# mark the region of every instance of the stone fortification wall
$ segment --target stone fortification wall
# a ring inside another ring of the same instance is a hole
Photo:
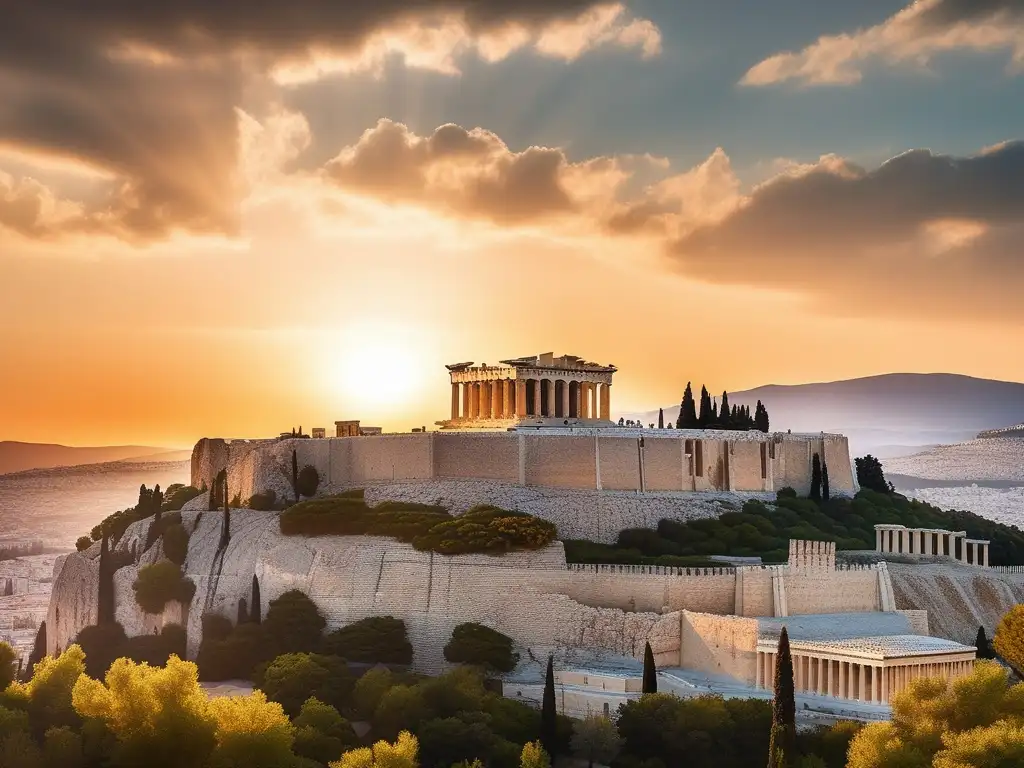
[[[300,465],[316,465],[326,486],[349,487],[379,482],[418,481],[447,479],[492,480],[529,487],[646,492],[734,492],[771,493],[787,484],[803,494],[809,491],[812,453],[820,453],[828,463],[833,494],[850,494],[856,491],[845,437],[830,435],[803,435],[687,430],[581,429],[547,429],[513,432],[440,432],[346,438],[246,441],[200,440],[192,454],[192,483],[210,485],[218,470],[228,468],[229,489],[245,498],[269,488],[284,494],[290,493],[291,451],[296,450]]]
[[[711,674],[726,675],[753,683],[756,678],[756,653],[759,623],[756,619],[733,616],[724,616],[682,611],[680,666]]]
[[[667,612],[683,610],[722,614],[732,613],[734,609],[736,578],[732,568],[675,568],[651,566],[591,565],[570,564],[565,589],[570,598],[585,605],[621,608],[630,611]]]
[[[849,570],[841,568],[834,571],[811,571],[803,573],[788,573],[785,578],[787,606],[789,615],[808,614],[824,614],[840,612],[865,612],[881,610],[877,569],[867,566],[851,566]]]
[[[1024,573],[1002,572],[995,569],[953,564],[911,564],[888,563],[897,609],[906,610],[911,609],[927,611],[929,628],[932,635],[942,637],[972,646],[979,626],[984,626],[990,639],[1003,615],[1017,604],[1024,603]]]

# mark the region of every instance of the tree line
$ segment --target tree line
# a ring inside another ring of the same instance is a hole
[[[688,382],[681,402],[679,414],[675,424],[677,429],[713,429],[743,431],[755,430],[769,432],[770,422],[767,408],[758,400],[753,415],[748,405],[730,405],[727,391],[723,391],[720,404],[716,398],[712,398],[706,387],[702,385],[700,397],[699,410],[693,394],[691,382]],[[663,425],[663,414],[659,414],[659,427]]]

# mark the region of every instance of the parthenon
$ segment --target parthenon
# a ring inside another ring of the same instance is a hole
[[[555,358],[551,352],[536,356],[502,360],[498,366],[478,365],[469,362],[447,365],[451,381],[451,420],[436,422],[444,429],[493,428],[517,426],[556,426],[563,425],[610,426],[610,392],[615,366],[596,364],[570,354]]]

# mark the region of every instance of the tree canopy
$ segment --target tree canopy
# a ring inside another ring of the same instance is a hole
[[[476,665],[499,672],[511,672],[519,661],[519,655],[513,651],[513,642],[509,637],[498,631],[477,623],[470,622],[456,626],[449,641],[444,648],[444,658],[450,662]]]

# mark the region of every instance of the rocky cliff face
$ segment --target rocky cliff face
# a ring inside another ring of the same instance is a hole
[[[983,625],[990,640],[1002,616],[1018,603],[1024,602],[1024,574],[1001,573],[992,569],[984,569],[952,564],[926,564],[916,565],[888,563],[897,609],[927,610],[931,634],[973,646],[978,627]]]
[[[184,623],[188,637],[188,655],[193,659],[199,648],[202,614],[215,611],[234,620],[240,599],[250,602],[253,575],[259,580],[263,612],[271,601],[289,589],[300,589],[315,601],[332,629],[371,615],[391,615],[405,620],[415,651],[415,667],[426,672],[444,668],[443,648],[456,624],[475,620],[512,636],[524,658],[544,659],[550,651],[564,656],[590,648],[641,659],[646,641],[650,640],[663,663],[678,663],[680,620],[679,612],[662,615],[591,607],[575,602],[565,594],[568,574],[560,542],[541,550],[494,557],[483,555],[444,556],[415,550],[409,545],[380,537],[285,537],[279,533],[277,514],[234,509],[231,516],[230,542],[219,550],[223,512],[184,512],[183,521],[191,534],[184,570],[198,587],[188,609],[171,603],[161,616],[146,616],[135,603],[132,585],[141,566],[160,558],[159,544],[138,556],[136,562],[115,572],[116,617],[130,636],[153,632],[169,621]],[[91,551],[69,555],[54,586],[49,614],[56,630],[49,635],[51,650],[66,646],[82,627],[95,621],[99,563]],[[115,548],[120,551],[140,550],[148,520],[132,525]]]

